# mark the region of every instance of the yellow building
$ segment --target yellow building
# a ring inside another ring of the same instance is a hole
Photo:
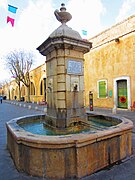
[[[42,65],[30,71],[30,82],[31,80],[30,87],[30,98],[31,102],[37,102],[46,101],[46,90],[45,92],[46,86],[46,68],[45,64]],[[5,96],[10,100],[18,100],[19,94],[18,86],[15,81],[16,80],[14,80],[9,83],[6,83],[3,87],[4,96]],[[21,94],[22,100],[27,101],[27,90],[24,84],[22,82],[21,85]]]
[[[46,101],[46,65],[44,64],[34,69],[30,72],[30,78],[31,82],[30,87],[30,100],[33,102]],[[25,98],[27,99],[26,92],[25,94]]]
[[[95,107],[116,108],[120,108],[129,109],[135,100],[135,54],[135,14],[127,19],[121,22],[102,32],[89,40],[92,44],[92,48],[90,52],[85,55],[85,69],[84,73],[85,83],[85,103],[87,107],[89,104],[89,92],[92,91],[93,93],[93,104]],[[31,88],[30,92],[31,96],[30,98],[32,102],[38,102],[44,100],[46,101],[46,68],[44,64],[34,69],[30,72]],[[4,94],[7,96],[7,99],[15,99],[15,95],[18,99],[18,88],[16,83],[13,81],[3,87]],[[22,83],[21,86],[21,96],[24,97],[24,100],[27,101],[26,88]]]
[[[115,108],[120,108],[129,109],[135,99],[135,42],[135,14],[127,19],[121,22],[106,30],[94,37],[89,40],[93,43],[91,51],[85,55],[85,83],[86,101],[86,105],[89,105],[89,91],[93,91],[93,102],[94,106],[98,107]]]

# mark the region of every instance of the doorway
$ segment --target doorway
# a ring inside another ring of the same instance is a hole
[[[127,80],[118,80],[117,83],[117,94],[118,98],[117,99],[118,103],[117,101],[118,108],[122,108],[126,109],[128,106],[128,104],[127,99],[128,101],[127,92]]]
[[[115,78],[114,81],[114,108],[129,109],[130,109],[131,103],[131,99],[130,84],[130,77],[128,76],[120,76],[122,77]]]

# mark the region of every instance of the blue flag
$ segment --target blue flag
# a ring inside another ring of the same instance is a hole
[[[16,12],[18,8],[8,4],[8,11],[13,12],[11,13],[16,13]]]
[[[87,35],[87,31],[86,30],[82,30],[82,34],[85,35]]]

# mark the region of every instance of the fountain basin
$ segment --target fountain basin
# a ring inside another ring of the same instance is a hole
[[[116,116],[109,116],[101,115],[99,116],[108,121],[116,122],[116,124],[112,126],[106,128],[102,130],[99,130],[95,133],[85,133],[75,134],[46,136],[34,134],[24,130],[19,124],[20,123],[28,121],[28,122],[37,121],[37,119],[44,121],[45,115],[34,115],[30,116],[27,116],[14,119],[6,123],[7,129],[7,146],[15,163],[17,170],[25,172],[33,176],[39,176],[45,178],[51,179],[55,179],[80,178],[91,174],[99,170],[123,159],[131,155],[132,153],[132,133],[133,123],[129,120],[125,118],[120,118]],[[93,115],[94,119],[100,115],[88,114],[89,121]]]

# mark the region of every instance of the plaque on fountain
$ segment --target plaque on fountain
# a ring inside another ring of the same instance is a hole
[[[69,60],[68,59],[67,66],[67,74],[69,74],[82,75],[83,73],[83,69],[82,62],[81,61]]]

